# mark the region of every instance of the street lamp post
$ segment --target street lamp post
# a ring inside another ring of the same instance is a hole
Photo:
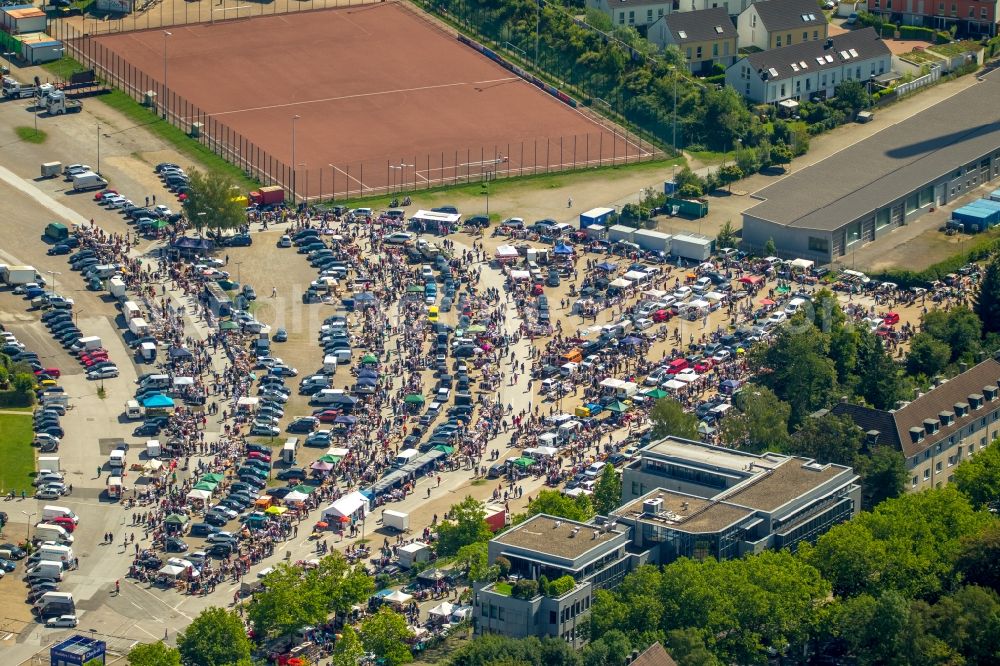
[[[100,174],[100,147],[101,131],[101,127],[99,123],[97,126],[97,173]]]
[[[296,121],[302,117],[296,114],[291,118],[291,156],[292,170],[291,179],[292,183],[291,187],[292,191],[292,199],[293,205],[296,201],[297,192],[296,189],[296,162],[295,158],[296,148],[296,142],[295,133]]]
[[[7,68],[9,72],[13,65],[12,62],[12,57],[16,55],[16,52],[4,52],[3,55],[8,62],[8,66]]]
[[[161,102],[161,107],[163,111],[162,116],[166,120],[167,112],[166,106],[167,102],[167,52],[168,37],[172,36],[171,32],[164,30],[163,33],[164,37],[163,48],[163,90],[164,98]]]
[[[46,272],[52,277],[52,292],[57,292],[56,285],[56,280],[55,275],[61,275],[62,273],[58,271],[50,270]]]
[[[21,510],[21,513],[26,516],[27,522],[27,531],[26,542],[30,543],[30,531],[32,523],[33,518],[37,515],[37,512],[30,512]]]

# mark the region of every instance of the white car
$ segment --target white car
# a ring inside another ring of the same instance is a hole
[[[693,294],[692,288],[686,285],[682,285],[676,289],[673,293],[673,297],[679,301],[685,300]]]
[[[77,626],[78,622],[76,615],[72,614],[69,614],[47,619],[44,625],[49,628],[73,628]]]
[[[288,248],[292,247],[292,241],[289,235],[284,235],[279,238],[277,243],[277,247],[282,248]]]
[[[62,473],[51,471],[41,473],[33,479],[32,484],[35,486],[44,486],[51,483],[60,483],[64,481],[64,477]]]
[[[394,244],[401,245],[413,240],[414,236],[412,233],[406,232],[395,232],[385,237],[384,242],[388,244]]]
[[[650,328],[654,323],[651,319],[645,318],[639,318],[634,321],[634,324],[637,329],[641,331]]]
[[[124,208],[127,206],[134,206],[134,203],[130,200],[124,197],[120,197],[108,202],[107,208],[112,209],[119,209]]]
[[[60,498],[62,494],[57,490],[50,486],[46,486],[36,490],[35,497],[38,499],[47,500]]]
[[[73,164],[64,168],[64,175],[71,179],[75,175],[87,172],[92,171],[92,167],[84,164]]]
[[[119,376],[119,369],[115,366],[110,366],[88,371],[87,378],[92,380],[114,378]]]
[[[666,367],[661,366],[653,370],[645,379],[643,383],[647,386],[656,386],[670,377]]]
[[[257,358],[257,364],[256,364],[258,368],[271,368],[276,365],[285,365],[281,358],[266,356],[262,356]]]
[[[28,289],[42,288],[40,284],[33,282],[16,286],[13,290],[14,295],[24,295]]]
[[[766,320],[765,325],[776,325],[781,323],[787,320],[788,316],[784,312],[780,311],[779,312],[775,312]]]
[[[691,381],[696,380],[699,376],[695,369],[688,367],[690,368],[685,368],[675,374],[675,378],[681,381]]]

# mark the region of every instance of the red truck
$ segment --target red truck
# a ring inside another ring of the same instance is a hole
[[[249,197],[250,202],[259,206],[284,203],[284,189],[280,186],[275,185],[271,186],[261,187],[259,190],[250,192]]]

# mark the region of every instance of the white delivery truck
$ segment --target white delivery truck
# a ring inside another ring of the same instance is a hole
[[[0,265],[0,278],[5,283],[11,286],[16,286],[30,283],[34,283],[45,286],[45,280],[41,275],[33,266],[27,265]]]
[[[130,331],[140,338],[149,334],[149,327],[144,318],[133,318],[128,321]]]
[[[101,189],[107,187],[108,181],[92,171],[87,171],[74,176],[72,180],[74,191],[87,191]]]
[[[41,560],[54,561],[58,561],[63,563],[68,566],[74,561],[74,553],[72,547],[56,543],[43,542],[38,549]]]
[[[299,438],[295,437],[288,437],[285,442],[282,449],[282,461],[289,465],[294,464],[296,458]]]
[[[122,313],[127,323],[133,319],[142,317],[141,311],[138,305],[132,301],[125,301],[122,305]],[[120,280],[120,278],[112,278],[111,281]]]
[[[100,348],[102,347],[102,339],[98,336],[86,336],[79,339],[72,347],[72,351],[88,351]]]
[[[42,517],[43,521],[50,521],[56,518],[70,518],[75,524],[79,524],[79,517],[70,508],[54,505],[44,505],[42,512]]]
[[[125,465],[125,451],[119,449],[113,451],[110,453],[109,464],[112,469],[124,469]]]
[[[415,449],[405,449],[398,453],[394,461],[393,466],[397,468],[401,468],[419,455],[419,452]]]
[[[134,420],[142,419],[144,416],[144,409],[142,408],[137,400],[131,399],[125,403],[125,414],[127,419]]]

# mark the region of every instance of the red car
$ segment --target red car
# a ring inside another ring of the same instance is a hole
[[[96,363],[109,360],[107,355],[99,355],[95,356],[92,356],[81,359],[83,364],[88,367]]]
[[[75,530],[76,524],[71,518],[64,516],[57,516],[53,518],[49,521],[64,528],[66,532],[71,533]]]
[[[321,423],[332,423],[337,417],[341,415],[341,410],[324,410],[315,415]]]
[[[82,350],[78,353],[78,357],[83,358],[81,357],[88,356],[92,356],[96,354],[102,354],[107,355],[108,351],[103,348],[97,348],[93,349],[87,350]]]
[[[672,312],[667,309],[660,309],[653,312],[652,316],[652,320],[657,323],[668,321],[672,317]]]
[[[251,451],[247,457],[248,459],[261,460],[265,462],[271,462],[271,456],[265,453],[257,451]]]
[[[44,374],[56,379],[58,379],[61,375],[61,371],[57,368],[45,368],[40,370],[34,371],[36,376]]]
[[[700,374],[706,372],[711,369],[713,365],[713,361],[709,358],[705,358],[698,361],[694,366],[695,371]]]
[[[896,324],[900,321],[900,317],[898,313],[892,312],[888,312],[883,319],[884,325],[890,327]]]
[[[104,198],[111,195],[116,195],[119,193],[115,190],[111,189],[107,189],[94,194],[94,201],[103,202]]]
[[[667,374],[675,374],[689,367],[689,364],[687,360],[683,358],[671,360],[667,367]]]

